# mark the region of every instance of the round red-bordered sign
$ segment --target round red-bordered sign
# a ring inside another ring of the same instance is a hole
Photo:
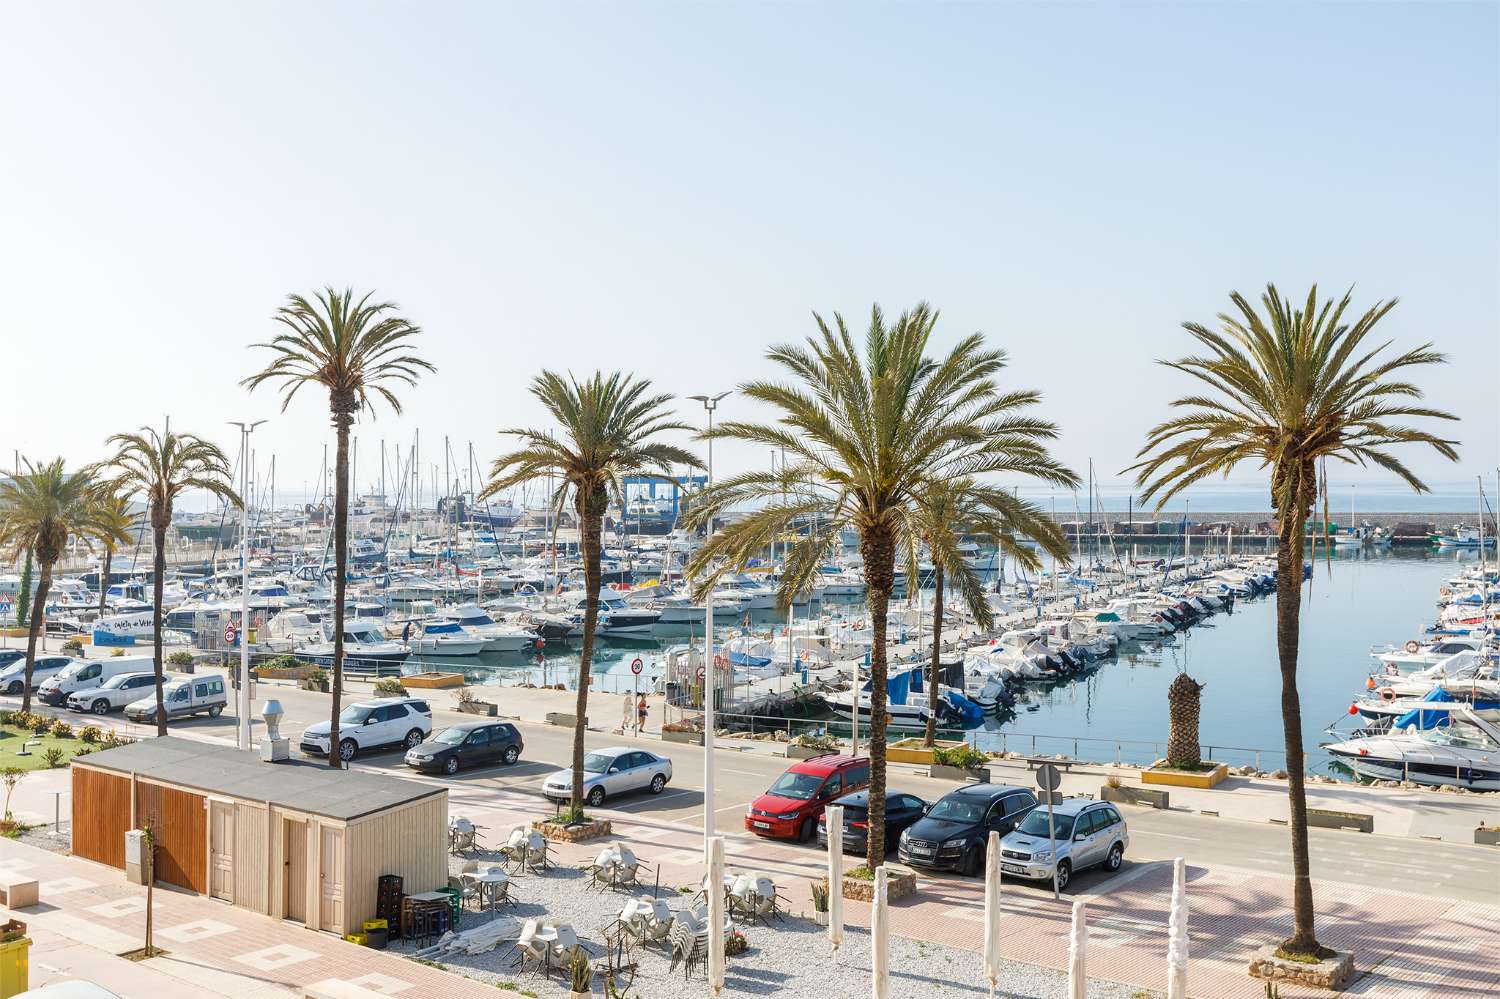
[[[238,636],[238,630],[232,623],[225,627],[223,635],[226,644],[235,644]]]
[[[643,661],[639,658],[635,658],[632,662],[630,667],[633,674],[640,675],[643,669]]]

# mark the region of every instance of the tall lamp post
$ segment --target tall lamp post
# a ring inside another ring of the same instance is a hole
[[[249,439],[255,428],[268,421],[260,420],[252,422],[229,421],[230,425],[238,427],[242,434],[241,473],[242,520],[240,544],[241,555],[242,589],[241,624],[239,638],[241,657],[237,703],[237,749],[247,750],[251,749],[249,667],[249,602],[248,541],[250,500],[248,482]]]
[[[705,843],[715,835],[714,824],[715,815],[714,798],[714,697],[716,685],[716,671],[713,659],[713,604],[711,591],[705,594],[705,637],[703,659],[705,683],[704,730],[704,829]],[[707,413],[707,426],[710,433],[713,427],[713,416],[719,402],[731,393],[724,392],[717,395],[696,395],[688,398],[702,403]],[[707,462],[707,484],[711,487],[713,483],[713,442],[711,436],[708,441]],[[706,526],[707,537],[713,534],[713,525],[711,517]]]

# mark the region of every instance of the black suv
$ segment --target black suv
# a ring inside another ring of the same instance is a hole
[[[1019,787],[981,783],[968,785],[951,792],[932,805],[924,816],[901,835],[899,846],[899,859],[904,864],[942,870],[956,870],[971,876],[981,872],[989,832],[996,831],[1003,839],[1038,803],[1032,791]]]
[[[843,807],[843,847],[845,852],[864,854],[867,847],[869,791],[863,790],[843,796],[830,804]],[[888,789],[885,800],[885,828],[886,850],[890,851],[897,843],[901,833],[921,818],[927,809],[927,803],[917,796]],[[818,820],[818,843],[826,847],[828,836],[826,808]]]
[[[436,736],[410,749],[405,756],[405,764],[421,772],[440,772],[452,774],[462,768],[496,763],[515,764],[524,748],[522,737],[514,725],[505,722],[477,721],[449,726]]]

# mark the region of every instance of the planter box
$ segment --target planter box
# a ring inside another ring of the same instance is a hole
[[[933,749],[923,746],[921,739],[909,738],[899,740],[890,744],[887,750],[887,761],[930,765],[933,761]],[[963,744],[959,742],[938,740],[934,744],[935,748],[951,749]]]
[[[1481,845],[1493,845],[1500,846],[1500,827],[1492,828],[1488,828],[1481,826],[1476,828],[1474,835],[1474,843]]]
[[[476,701],[459,702],[456,707],[459,712],[491,717],[498,716],[498,705],[492,702],[474,700]]]
[[[915,894],[917,886],[915,873],[911,868],[894,864],[887,864],[888,878],[888,902],[893,902],[901,898]],[[845,876],[842,880],[842,897],[846,899],[873,903],[874,891],[874,881]],[[821,878],[823,884],[827,885],[827,874]]]
[[[677,731],[667,730],[662,732],[662,741],[702,746],[704,742],[703,733],[691,731]]]
[[[1169,791],[1146,788],[1137,788],[1125,786],[1115,787],[1105,785],[1100,788],[1100,799],[1109,802],[1147,805],[1157,809],[1169,809]]]
[[[802,746],[789,742],[785,747],[784,756],[789,759],[803,760],[839,752],[837,750],[820,749]]]
[[[299,681],[305,680],[311,668],[307,665],[289,668],[265,667],[256,667],[251,670],[257,679],[269,680],[274,679],[287,679]]]
[[[1223,763],[1210,763],[1211,769],[1196,771],[1179,770],[1160,765],[1141,771],[1142,783],[1206,789],[1212,788],[1227,778],[1227,765]]]
[[[813,920],[816,925],[821,926],[827,926],[829,921],[829,912],[826,910],[814,910],[813,915]]]
[[[424,672],[400,677],[402,684],[408,688],[431,689],[444,689],[464,686],[465,679],[462,673]]]
[[[576,728],[578,724],[576,715],[572,713],[552,712],[548,712],[545,716],[545,721],[549,724],[561,727],[570,728]],[[583,727],[587,728],[587,718],[584,718]]]
[[[1343,989],[1352,978],[1354,973],[1352,953],[1344,952],[1315,963],[1304,963],[1275,957],[1276,944],[1261,947],[1250,960],[1249,973],[1252,977],[1337,991]]]
[[[928,774],[931,778],[962,781],[971,781],[981,783],[990,783],[990,772],[988,768],[978,768],[971,770],[934,763],[929,766]]]
[[[540,820],[532,822],[532,828],[537,831],[546,839],[553,842],[576,843],[611,834],[611,822],[607,820],[591,820],[582,824],[569,826],[547,820]]]
[[[1349,812],[1312,808],[1307,808],[1307,822],[1310,827],[1335,828],[1351,828],[1364,833],[1373,833],[1374,816],[1370,814]]]

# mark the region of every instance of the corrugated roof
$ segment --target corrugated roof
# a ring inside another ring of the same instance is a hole
[[[272,764],[262,761],[257,754],[221,745],[168,736],[141,740],[125,746],[95,752],[76,761],[77,765],[139,776],[210,794],[218,794],[253,801],[270,802],[283,807],[340,820],[350,820],[445,792],[443,787],[359,771],[329,769],[325,764],[296,760]]]

